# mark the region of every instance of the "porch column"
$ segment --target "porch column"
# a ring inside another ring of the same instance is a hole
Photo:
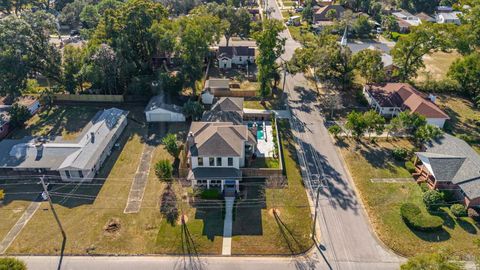
[[[223,192],[224,188],[224,180],[221,180],[221,192]]]
[[[210,181],[212,180],[207,180],[207,189],[210,189]]]
[[[239,192],[239,180],[235,180],[235,183],[236,191]]]
[[[193,188],[194,187],[195,187],[197,183],[197,180],[192,180],[191,182],[193,183],[191,184]]]

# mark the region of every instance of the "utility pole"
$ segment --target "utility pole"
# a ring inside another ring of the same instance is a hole
[[[44,180],[44,176],[41,176],[40,179],[44,192],[42,195],[42,197],[48,200],[50,207],[50,208],[59,227],[63,238],[63,242],[67,241],[66,240],[66,234],[59,219],[52,202],[51,199],[50,195]]]

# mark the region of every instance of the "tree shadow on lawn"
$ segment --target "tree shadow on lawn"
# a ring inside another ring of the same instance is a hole
[[[423,240],[429,242],[443,242],[449,240],[451,237],[450,233],[448,232],[444,229],[443,228],[437,231],[433,232],[429,232],[419,231],[409,227],[412,232],[418,237]]]
[[[223,236],[223,228],[224,220],[223,216],[224,206],[224,201],[204,200],[206,201],[196,202],[191,205],[196,209],[195,215],[195,219],[202,219],[204,224],[202,234],[208,237],[206,238],[213,241],[216,236]]]
[[[245,235],[263,235],[262,218],[262,209],[266,209],[265,192],[265,179],[259,179],[251,178],[249,179],[244,179],[240,198],[237,198],[234,207],[232,231],[232,236]]]
[[[296,239],[298,238],[295,234],[283,221],[276,211],[273,211],[273,215],[278,226],[279,230],[279,231],[287,246],[292,255],[294,255],[299,254],[305,252],[311,246],[305,245]]]
[[[478,234],[478,230],[475,225],[468,221],[463,218],[458,218],[457,221],[458,225],[464,230],[468,233],[471,234]]]

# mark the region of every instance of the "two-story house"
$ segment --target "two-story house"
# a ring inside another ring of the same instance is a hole
[[[255,48],[251,48],[246,46],[220,46],[218,50],[218,64],[219,68],[224,69],[228,69],[232,68],[232,65],[236,65],[245,66],[249,64],[253,64],[255,61]]]
[[[245,166],[247,159],[251,158],[255,151],[256,139],[252,132],[244,125],[237,125],[230,122],[192,122],[192,124],[187,138],[188,160],[190,168],[187,179],[191,182],[192,186],[203,186],[209,188],[213,186],[219,186],[222,192],[226,189],[232,191],[239,191],[239,184],[242,179],[242,173],[240,169]]]

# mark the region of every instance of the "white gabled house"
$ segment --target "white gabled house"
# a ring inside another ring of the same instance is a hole
[[[238,65],[245,66],[249,64],[253,64],[255,61],[255,49],[245,46],[220,46],[218,50],[218,56],[217,56],[219,68],[224,69],[230,69],[234,65]]]

